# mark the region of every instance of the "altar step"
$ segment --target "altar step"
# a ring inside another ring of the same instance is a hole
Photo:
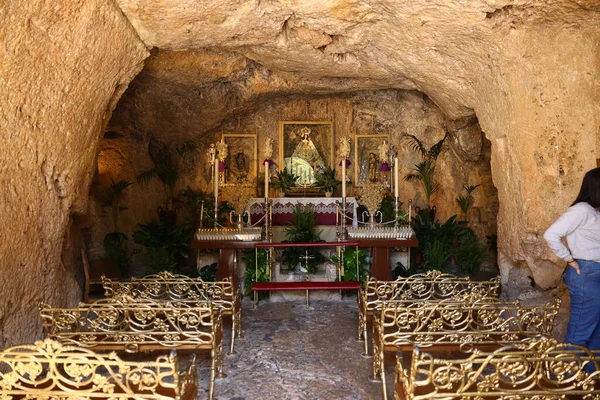
[[[359,290],[361,282],[355,281],[335,281],[331,282],[325,281],[288,281],[286,282],[254,282],[251,289],[255,292],[255,307],[257,302],[256,292],[262,291],[279,292],[290,292],[294,293],[305,292],[306,306],[309,307],[309,291],[318,291],[315,293],[322,293],[332,294],[341,299],[341,295],[336,292],[343,290]],[[287,301],[296,299],[299,295],[295,294],[290,300],[290,296],[278,296],[272,293],[270,301]],[[324,299],[322,294],[319,297],[319,299]]]

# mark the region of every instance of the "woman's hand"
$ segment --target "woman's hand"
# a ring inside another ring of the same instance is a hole
[[[579,273],[580,275],[580,269],[578,264],[575,259],[572,259],[566,263],[571,267],[575,268],[578,275]]]

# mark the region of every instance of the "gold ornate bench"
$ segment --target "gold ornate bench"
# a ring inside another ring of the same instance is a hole
[[[384,351],[410,351],[414,345],[427,348],[431,351],[456,351],[474,347],[491,349],[514,343],[518,343],[533,336],[545,335],[550,336],[560,304],[558,299],[540,306],[523,306],[518,301],[510,302],[474,295],[467,295],[461,298],[451,298],[436,302],[424,301],[384,301],[380,311],[374,314],[373,327],[373,339],[374,351],[372,380],[382,380],[384,399],[387,399],[385,376]]]
[[[49,339],[30,345],[22,345],[11,347],[0,352],[0,398],[4,400],[31,399],[129,399],[151,400],[156,399],[191,400],[196,398],[197,390],[197,377],[194,361],[186,371],[180,371],[177,358],[174,350],[167,356],[159,356],[155,361],[139,362],[121,360],[113,353],[101,355],[84,348],[64,345]]]
[[[204,281],[199,278],[191,278],[185,275],[173,274],[167,271],[163,271],[157,274],[149,275],[126,282],[120,281],[114,281],[103,276],[102,281],[106,297],[112,297],[116,295],[126,295],[137,298],[186,302],[209,301],[222,308],[222,315],[232,316],[232,327],[230,349],[229,354],[235,354],[234,347],[235,337],[241,337],[241,291],[232,282],[229,278],[216,282],[210,282]]]
[[[523,343],[505,346],[493,351],[485,351],[475,350],[470,353],[463,353],[459,359],[436,358],[433,354],[425,352],[415,346],[409,367],[405,369],[400,356],[397,360],[395,375],[395,400],[457,399],[470,400],[500,399],[507,400],[556,400],[563,399],[596,400],[600,398],[599,376],[600,353],[577,346],[558,343],[554,339],[540,338]],[[596,369],[593,373],[584,372],[583,367],[587,364],[593,364]]]
[[[43,328],[47,337],[57,340],[64,344],[74,345],[97,350],[117,350],[132,353],[140,351],[163,351],[167,349],[188,350],[211,350],[211,365],[209,391],[209,399],[213,398],[215,377],[222,378],[226,376],[222,370],[222,321],[220,308],[208,303],[198,303],[191,305],[180,303],[158,302],[151,300],[141,300],[133,301],[128,297],[114,299],[103,299],[91,304],[80,303],[76,308],[65,309],[53,308],[44,303],[40,303],[40,312],[43,322]]]
[[[404,278],[399,278],[394,281],[379,281],[373,278],[369,279],[360,289],[358,297],[359,316],[358,335],[358,340],[364,340],[364,351],[363,356],[369,356],[368,337],[368,320],[375,310],[379,310],[384,300],[440,300],[448,298],[458,297],[469,294],[493,297],[498,297],[500,288],[500,278],[496,277],[487,281],[471,281],[469,277],[458,277],[454,275],[434,270],[425,273],[417,274]]]

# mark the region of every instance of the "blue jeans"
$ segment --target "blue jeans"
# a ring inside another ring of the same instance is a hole
[[[568,266],[565,275],[565,282],[568,288],[570,295],[570,316],[565,339],[566,343],[581,345],[591,350],[600,350],[600,263],[592,261],[581,260],[577,259],[581,274],[578,274],[575,268]],[[586,370],[593,369],[593,365],[586,365]]]

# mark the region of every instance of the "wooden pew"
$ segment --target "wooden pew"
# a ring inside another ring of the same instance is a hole
[[[49,339],[30,345],[20,345],[8,348],[0,352],[0,398],[7,400],[28,399],[128,399],[150,400],[154,399],[191,400],[197,397],[197,378],[194,361],[186,371],[180,371],[175,351],[167,355],[160,356],[154,361],[138,362],[121,360],[113,353],[102,355],[84,348],[65,345]]]
[[[102,277],[102,282],[106,297],[112,297],[116,295],[126,295],[136,298],[175,301],[193,303],[197,301],[211,301],[213,305],[221,307],[222,315],[231,316],[232,322],[231,342],[229,354],[235,354],[234,348],[235,338],[241,336],[241,293],[238,287],[229,278],[216,282],[208,282],[198,278],[193,278],[183,275],[163,271],[157,274],[148,275],[125,282],[117,281]]]
[[[393,281],[381,281],[371,278],[361,287],[358,297],[359,315],[358,340],[364,340],[364,351],[363,356],[369,356],[368,337],[368,323],[375,310],[379,310],[384,300],[439,300],[461,296],[469,294],[493,297],[498,297],[500,288],[500,278],[496,277],[487,281],[473,281],[468,277],[458,277],[454,275],[433,270],[425,273],[416,274],[406,278],[401,277]]]
[[[600,352],[587,350],[583,347],[560,343],[548,338],[538,338],[521,343],[510,345],[488,352],[478,350],[458,355],[454,358],[440,358],[415,346],[409,366],[405,367],[402,358],[398,355],[396,365],[394,391],[396,400],[427,400],[431,399],[458,400],[474,399],[481,400],[489,399],[550,400],[555,399],[590,400],[600,398],[599,378]],[[585,364],[593,364],[596,371],[589,373],[583,370]]]
[[[96,350],[116,350],[131,353],[142,351],[163,351],[172,349],[183,350],[209,350],[211,354],[211,366],[209,392],[209,399],[213,399],[215,379],[226,377],[222,370],[222,340],[223,336],[221,310],[209,303],[196,303],[192,305],[138,299],[134,301],[126,296],[112,299],[103,299],[91,304],[80,303],[76,308],[53,308],[44,303],[40,303],[40,311],[45,335],[64,344],[79,346]]]
[[[373,327],[373,339],[374,351],[372,380],[382,380],[384,400],[387,399],[384,358],[384,351],[411,351],[414,344],[426,348],[430,351],[452,351],[465,350],[475,347],[479,349],[491,349],[514,343],[518,343],[533,336],[545,335],[550,336],[560,304],[558,299],[540,306],[523,306],[518,301],[510,302],[474,295],[467,295],[461,298],[445,299],[437,302],[423,301],[384,301],[380,311],[374,314]]]

